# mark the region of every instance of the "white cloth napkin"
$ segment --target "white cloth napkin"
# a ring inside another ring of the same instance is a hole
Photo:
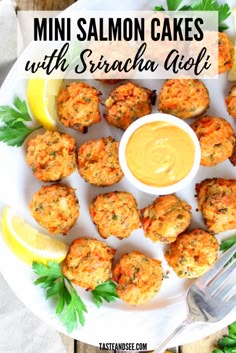
[[[11,290],[1,274],[0,275],[0,353],[66,353],[64,345],[58,332],[53,329],[39,319],[24,306]],[[14,7],[14,3],[10,0],[0,0],[0,86],[16,58],[17,51],[16,48],[16,16]]]

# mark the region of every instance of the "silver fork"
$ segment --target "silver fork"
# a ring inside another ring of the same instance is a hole
[[[236,304],[236,278],[235,274],[236,266],[236,259],[234,259],[229,263],[227,262],[232,258],[236,251],[236,244],[225,252],[219,259],[211,269],[195,281],[189,289],[187,293],[188,315],[186,319],[152,352],[155,353],[162,353],[167,346],[170,340],[178,334],[189,324],[195,322],[207,322],[211,323],[219,321],[229,314]]]

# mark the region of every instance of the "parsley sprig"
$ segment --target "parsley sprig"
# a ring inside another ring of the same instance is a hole
[[[35,262],[33,262],[32,267],[35,274],[39,276],[34,282],[35,285],[39,285],[46,290],[46,300],[54,296],[58,298],[56,309],[56,313],[64,326],[66,327],[68,333],[70,333],[79,326],[79,322],[83,327],[85,323],[85,318],[84,313],[88,313],[86,306],[80,297],[69,279],[62,273],[60,265],[56,262],[49,262],[46,264]],[[101,306],[104,300],[108,302],[115,301],[118,296],[116,292],[116,284],[109,280],[99,285],[93,290],[91,292],[92,297],[97,307]]]
[[[220,250],[224,252],[226,251],[234,245],[236,244],[236,236],[233,237],[222,241],[221,240],[220,249]],[[234,256],[236,259],[236,254]]]
[[[229,5],[227,3],[223,4],[219,4],[216,0],[196,0],[188,4],[181,7],[180,6],[183,1],[184,0],[166,0],[166,4],[167,6],[166,10],[163,6],[156,6],[153,11],[177,11],[175,10],[182,11],[217,11],[218,13],[218,21],[219,25],[218,28],[220,32],[221,32],[228,29],[229,27],[222,21],[224,21],[230,16],[231,12]]]
[[[79,323],[83,326],[85,322],[84,312],[87,312],[87,308],[77,293],[69,279],[66,278],[62,272],[59,264],[55,262],[50,262],[46,265],[42,263],[33,262],[32,266],[34,273],[41,277],[34,281],[34,285],[39,285],[46,290],[46,299],[47,299],[53,296],[58,296],[58,303],[56,309],[56,313],[67,330],[69,334],[70,333],[77,328]]]
[[[21,146],[24,142],[28,135],[29,135],[34,131],[42,127],[30,128],[24,124],[32,120],[28,111],[28,109],[25,101],[22,100],[18,97],[16,97],[13,102],[13,106],[6,105],[0,106],[0,124],[1,122],[0,131],[0,140],[6,143],[10,146]]]
[[[236,351],[236,321],[229,326],[229,334],[225,336],[224,336],[217,341],[217,345],[219,347],[215,349],[211,352],[214,353],[235,353]]]
[[[118,297],[117,293],[116,292],[116,284],[113,282],[109,280],[99,285],[93,290],[91,292],[93,299],[96,305],[100,308],[104,300],[108,302],[115,302]]]

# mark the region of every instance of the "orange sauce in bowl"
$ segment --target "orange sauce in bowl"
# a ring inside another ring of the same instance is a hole
[[[132,174],[140,181],[147,185],[157,187],[163,187],[175,184],[186,176],[191,170],[193,166],[195,154],[194,144],[189,134],[177,126],[167,122],[157,121],[140,126],[130,137],[127,144],[125,152],[127,165]]]

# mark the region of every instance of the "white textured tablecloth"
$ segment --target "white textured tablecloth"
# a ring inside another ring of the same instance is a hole
[[[0,353],[67,353],[59,333],[40,320],[24,306],[11,290],[1,274],[0,275]],[[17,49],[16,36],[16,16],[14,7],[14,3],[10,0],[0,0],[0,86],[16,58]]]

